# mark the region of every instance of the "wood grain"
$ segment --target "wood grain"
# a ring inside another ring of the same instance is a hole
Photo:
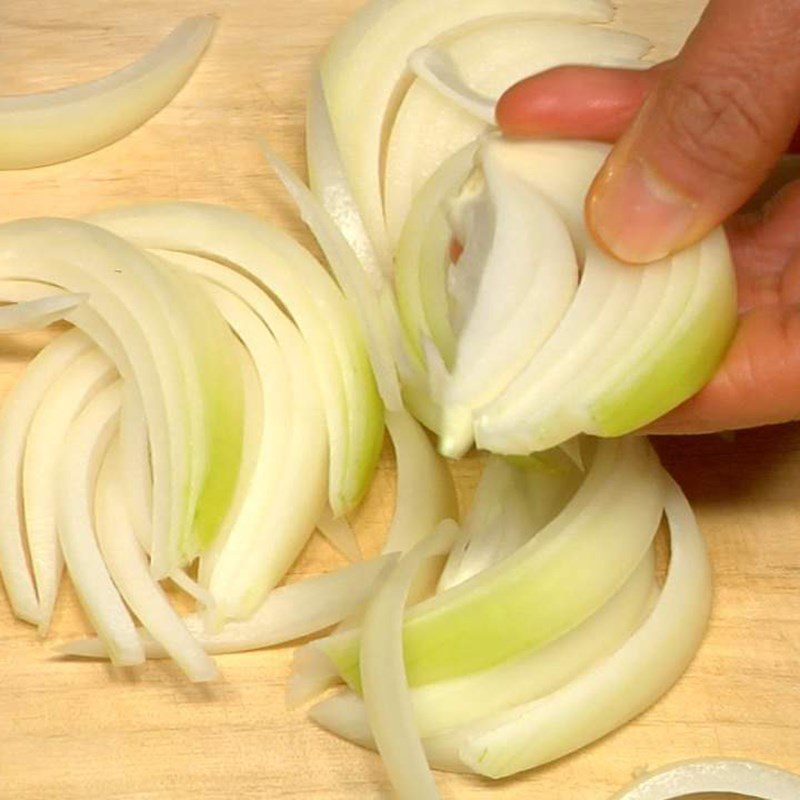
[[[225,203],[262,213],[307,240],[285,198],[261,162],[254,136],[264,132],[290,162],[301,167],[304,90],[314,61],[338,25],[360,4],[358,0],[127,0],[5,0],[0,7],[0,93],[18,93],[54,87],[99,76],[136,58],[187,15],[212,10],[221,16],[220,31],[195,77],[168,108],[122,142],[69,164],[0,175],[0,220],[34,215],[73,215],[117,203],[157,199],[194,199]],[[310,797],[328,800],[387,797],[388,790],[378,758],[321,732],[284,704],[284,686],[291,658],[290,648],[219,658],[224,680],[212,688],[190,687],[169,664],[152,663],[132,677],[100,664],[58,660],[30,627],[11,619],[5,599],[0,597],[0,799],[9,800],[112,798],[131,800],[212,800]],[[800,772],[800,426],[783,426],[740,434],[730,441],[717,437],[663,440],[659,444],[663,459],[694,502],[709,543],[716,574],[715,612],[709,635],[687,674],[666,698],[632,724],[582,752],[536,772],[500,783],[443,775],[440,784],[444,798],[602,800],[642,770],[697,756],[737,756],[760,759]],[[621,5],[617,24],[651,36],[661,57],[675,51],[700,11],[700,0],[629,0]],[[390,450],[386,450],[371,495],[354,520],[367,552],[376,548],[391,515],[394,477]],[[0,392],[9,386],[47,335],[25,336],[0,341]],[[69,587],[64,587],[55,619],[54,639],[73,637],[89,629]],[[328,569],[342,562],[322,541],[313,541],[295,568],[298,576]],[[473,456],[454,466],[463,499],[471,495],[480,462]]]

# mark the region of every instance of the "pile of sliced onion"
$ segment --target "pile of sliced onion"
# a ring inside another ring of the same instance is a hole
[[[705,547],[689,504],[644,437],[627,436],[698,390],[720,362],[735,326],[735,292],[728,246],[722,231],[661,262],[633,270],[600,251],[585,228],[582,211],[586,193],[609,148],[588,142],[506,142],[493,129],[495,100],[510,84],[533,72],[570,62],[641,68],[649,44],[638,37],[597,26],[613,16],[607,0],[372,0],[337,34],[312,82],[308,111],[309,189],[265,143],[265,154],[324,253],[329,269],[286,234],[256,217],[224,207],[178,202],[105,210],[80,221],[37,218],[0,225],[0,328],[9,329],[72,322],[33,360],[0,409],[0,572],[15,615],[48,631],[64,566],[97,636],[60,644],[60,653],[134,666],[149,658],[172,658],[194,682],[217,677],[212,655],[268,647],[325,632],[297,650],[288,699],[297,704],[336,688],[309,711],[313,720],[340,736],[380,752],[399,798],[438,798],[431,767],[501,778],[557,759],[615,730],[657,701],[682,674],[700,645],[711,609],[711,575]],[[137,126],[181,88],[208,42],[214,23],[190,19],[145,60],[102,81],[49,95],[0,101],[0,169],[50,163],[98,148]],[[665,800],[674,792],[740,790],[779,800],[798,793],[794,776],[743,762],[685,765],[646,777],[620,797]],[[347,520],[370,486],[387,428],[398,472],[395,512],[380,556],[364,562]],[[284,586],[282,580],[316,529],[353,562],[343,569]],[[475,443],[489,452],[474,501],[462,518],[445,456],[459,457]],[[656,579],[654,540],[665,517],[670,531],[670,562],[664,582]],[[163,584],[169,580],[196,599],[197,610],[181,617]],[[27,136],[38,129],[65,132],[60,138]],[[437,453],[423,425],[439,436]],[[453,264],[453,238],[464,247]]]

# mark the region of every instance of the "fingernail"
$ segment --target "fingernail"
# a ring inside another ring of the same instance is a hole
[[[587,219],[592,232],[607,249],[623,261],[634,263],[647,263],[664,257],[685,245],[696,219],[697,205],[667,184],[654,170],[637,157],[615,159],[613,155],[596,180],[587,203]]]

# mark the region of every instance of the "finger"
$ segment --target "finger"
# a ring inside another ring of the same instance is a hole
[[[717,374],[708,385],[694,397],[643,431],[652,434],[671,434],[704,433],[778,423],[800,418],[800,305],[757,308],[743,315],[733,342]]]
[[[759,211],[735,216],[727,223],[726,228],[734,262],[736,266],[739,308],[743,312],[759,306],[800,302],[800,298],[795,298],[791,282],[794,270],[787,268],[800,248],[800,181],[794,181],[784,187],[768,202]]]
[[[600,243],[624,261],[643,263],[658,259],[699,239],[739,208],[760,184],[789,143],[800,118],[800,2],[783,0],[712,0],[682,52],[648,96],[632,127],[622,137],[595,181],[587,201],[587,222]]]
[[[610,142],[616,141],[633,121],[647,94],[651,91],[663,70],[662,66],[643,71],[575,66],[554,69],[526,79],[513,86],[502,95],[496,107],[497,122],[504,135],[520,137],[543,137],[578,138]]]

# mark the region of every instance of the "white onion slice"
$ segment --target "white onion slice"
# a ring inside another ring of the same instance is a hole
[[[13,305],[0,307],[0,330],[22,330],[30,328],[40,328],[62,319],[66,313],[79,305],[86,300],[86,294],[62,293],[49,297],[44,297],[40,299],[19,302]]]
[[[416,722],[420,735],[424,738],[446,733],[448,729],[467,724],[546,695],[562,686],[586,669],[624,644],[642,620],[651,603],[655,583],[655,562],[652,548],[623,588],[602,608],[579,627],[544,648],[508,661],[489,670],[458,678],[415,688],[411,692]],[[363,703],[355,693],[347,691],[323,701],[310,710],[309,716],[324,728],[361,745],[374,747]]]
[[[41,622],[39,603],[27,565],[23,542],[24,529],[21,486],[23,457],[29,428],[38,407],[53,381],[73,362],[93,345],[82,332],[75,330],[62,335],[47,346],[31,361],[22,377],[4,398],[0,411],[0,517],[4,521],[0,528],[0,571],[8,598],[15,615],[24,620],[37,625]]]
[[[457,518],[458,505],[454,482],[445,460],[436,453],[426,433],[416,421],[406,412],[387,413],[386,424],[394,446],[397,469],[397,485],[394,515],[383,548],[384,553],[407,552],[420,541],[430,536],[442,520]]]
[[[370,280],[369,274],[360,264],[354,251],[324,207],[288,166],[263,140],[262,148],[268,161],[296,204],[303,220],[308,226],[322,249],[341,288],[357,313],[381,397],[387,410],[394,411],[403,408],[395,362],[398,334],[389,329],[389,320],[383,315],[385,304],[395,302],[389,284],[383,281]]]
[[[219,654],[260,649],[286,643],[326,629],[353,613],[371,596],[378,578],[386,568],[396,561],[397,555],[387,555],[348,566],[330,573],[320,575],[273,589],[260,607],[247,620],[227,622],[218,632],[209,632],[201,615],[194,613],[183,618],[183,623],[206,652]],[[101,639],[87,638],[59,645],[58,651],[67,655],[96,658],[107,657],[107,651]],[[167,658],[167,652],[147,630],[139,630],[148,658]]]
[[[26,441],[22,471],[22,483],[25,523],[28,547],[35,578],[40,610],[39,633],[44,636],[50,624],[63,565],[56,524],[56,480],[57,460],[54,456],[63,446],[71,425],[90,399],[117,377],[117,373],[109,359],[101,352],[93,348],[73,362],[51,382],[49,389],[42,398],[30,424]]]
[[[495,99],[479,92],[468,86],[456,63],[447,51],[433,46],[426,46],[412,53],[409,59],[409,66],[416,76],[433,88],[443,96],[453,101],[460,107],[476,118],[490,125],[495,125]]]
[[[28,168],[65,161],[91,152],[120,139],[142,124],[167,104],[188,80],[212,36],[216,22],[210,15],[186,19],[156,48],[133,64],[98,80],[58,90],[26,95],[0,97],[0,170]]]
[[[192,681],[199,682],[214,680],[217,676],[216,666],[193,637],[171,605],[167,596],[150,574],[146,556],[139,544],[126,507],[126,494],[118,440],[114,440],[108,449],[97,479],[95,506],[96,530],[98,544],[111,578],[130,609],[145,627],[150,637],[161,644]]]
[[[151,205],[125,208],[92,215],[91,220],[144,247],[187,252],[216,260],[243,273],[275,295],[287,310],[308,344],[325,408],[331,453],[329,495],[331,508],[337,516],[358,504],[365,493],[377,462],[383,437],[382,409],[358,326],[350,308],[333,279],[311,255],[286,234],[253,216],[228,208],[197,203],[156,203]]]
[[[388,135],[383,184],[386,223],[390,241],[394,245],[417,192],[444,161],[461,148],[472,142],[494,126],[494,105],[504,91],[524,77],[566,64],[590,64],[598,66],[647,66],[636,60],[645,54],[649,45],[644,39],[622,32],[580,23],[538,18],[534,16],[486,19],[481,25],[453,31],[432,44],[433,51],[450,60],[460,81],[450,71],[449,94],[444,97],[441,84],[433,86],[426,80],[414,79],[403,97]],[[483,108],[480,119],[464,107],[464,101],[474,111],[476,99]]]
[[[711,572],[704,542],[689,504],[675,483],[670,479],[665,506],[670,526],[672,547],[670,568],[658,604],[645,622],[618,651],[558,691],[532,703],[509,711],[497,718],[485,720],[461,739],[459,756],[471,770],[490,777],[499,778],[546,763],[584,746],[630,720],[654,703],[683,673],[698,649],[707,625],[712,603]]]
[[[737,759],[713,759],[709,758],[677,763],[644,775],[631,786],[615,795],[611,800],[680,800],[685,796],[706,793],[720,794],[729,793],[765,800],[796,800],[800,795],[800,776],[764,763]]]
[[[65,562],[80,602],[98,634],[103,640],[113,663],[120,666],[136,665],[144,661],[144,652],[133,621],[110,577],[95,538],[94,509],[94,491],[97,474],[109,443],[117,431],[121,399],[121,384],[117,381],[94,397],[74,422],[59,454],[56,481],[57,528]]]
[[[364,701],[372,732],[395,792],[401,800],[419,800],[439,797],[416,727],[413,708],[406,679],[403,655],[403,621],[405,601],[417,571],[427,558],[446,553],[458,534],[458,526],[446,520],[435,534],[419,542],[398,564],[378,589],[367,607],[363,622],[360,664],[364,693]]]
[[[607,21],[611,15],[611,6],[601,0],[440,0],[434,4],[426,0],[398,0],[390,3],[374,0],[352,17],[336,36],[322,60],[321,69],[324,91],[339,151],[352,192],[380,264],[388,271],[391,262],[381,199],[380,160],[384,132],[390,124],[393,111],[405,88],[409,74],[406,62],[413,51],[461,28],[475,27],[501,16],[516,17],[528,16],[591,21]],[[307,134],[311,140],[317,135],[310,116]],[[337,207],[328,210],[337,222]]]

